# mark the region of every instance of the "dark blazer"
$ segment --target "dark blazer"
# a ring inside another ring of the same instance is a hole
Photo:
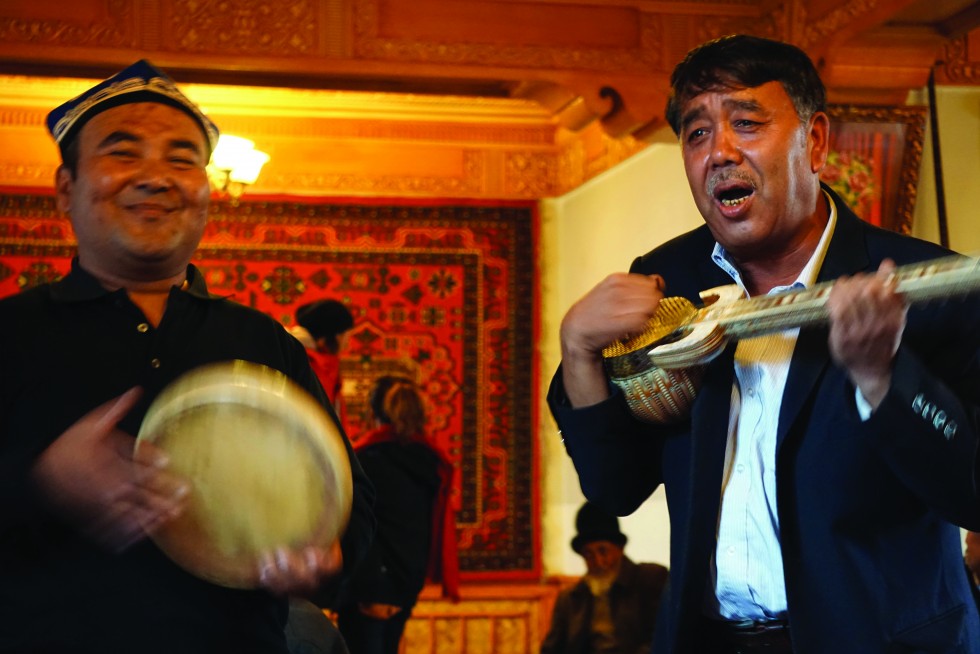
[[[650,650],[656,617],[669,576],[668,569],[662,565],[650,563],[636,564],[624,556],[618,576],[609,590],[610,609],[619,650],[623,654],[640,654]],[[564,590],[558,596],[552,616],[551,626],[541,646],[540,654],[590,654],[590,628],[593,606],[593,595],[583,579],[571,587]]]
[[[780,533],[791,632],[797,654],[913,652],[980,653],[980,626],[963,570],[959,530],[952,523],[976,530],[980,523],[980,500],[976,484],[980,383],[980,303],[976,297],[910,309],[889,393],[870,420],[862,423],[856,411],[853,385],[829,357],[827,327],[802,329],[794,352],[779,419],[776,464]],[[620,393],[593,407],[571,410],[561,387],[561,370],[553,380],[549,401],[587,498],[619,516],[633,512],[661,483],[665,484],[671,523],[671,592],[659,616],[654,652],[698,652],[697,628],[715,542],[733,375],[732,345],[708,366],[689,421],[667,427],[643,424],[631,416]],[[940,247],[873,227],[857,218],[834,196],[838,211],[837,225],[819,276],[821,282],[875,268],[887,256],[901,265],[948,254]],[[671,241],[633,262],[632,272],[663,274],[668,294],[698,300],[700,290],[733,283],[709,258],[715,241],[705,226]]]

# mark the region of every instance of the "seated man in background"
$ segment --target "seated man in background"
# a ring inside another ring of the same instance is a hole
[[[577,534],[571,542],[572,549],[584,558],[587,568],[585,576],[572,587],[563,591],[557,598],[550,629],[541,647],[541,654],[646,654],[650,650],[655,620],[669,575],[667,567],[651,563],[634,563],[623,553],[627,538],[620,530],[617,518],[604,512],[593,504],[587,502],[579,509],[576,519]]]

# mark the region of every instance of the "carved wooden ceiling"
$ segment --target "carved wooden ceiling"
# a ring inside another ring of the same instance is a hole
[[[540,197],[562,193],[664,135],[663,113],[670,70],[691,46],[722,34],[745,32],[793,42],[807,50],[818,64],[834,102],[885,105],[903,105],[909,90],[923,87],[934,70],[938,84],[980,84],[980,5],[964,0],[732,0],[676,2],[645,0],[93,0],[4,0],[0,5],[0,120],[8,126],[65,98],[51,94],[72,88],[72,78],[102,79],[139,58],[147,58],[193,89],[228,131],[265,134],[279,150],[260,184],[273,191],[508,197]],[[0,161],[0,183],[10,183],[9,162]],[[322,167],[320,160],[331,157],[354,163]],[[424,170],[409,174],[410,164]]]

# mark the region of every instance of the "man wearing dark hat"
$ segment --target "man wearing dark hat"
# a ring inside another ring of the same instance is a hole
[[[571,541],[572,549],[584,558],[587,568],[586,575],[572,587],[561,592],[556,601],[550,630],[541,646],[541,654],[647,654],[650,649],[656,617],[669,575],[666,567],[651,563],[634,563],[623,554],[627,538],[620,530],[617,518],[604,512],[587,501],[579,510],[576,519],[577,534]]]
[[[219,586],[190,575],[166,557],[146,535],[182,512],[193,487],[170,472],[162,451],[140,463],[133,459],[134,437],[151,402],[176,376],[206,363],[240,358],[280,370],[329,407],[301,346],[276,322],[259,312],[209,294],[202,275],[189,261],[203,234],[210,192],[205,170],[218,130],[166,75],[143,60],[51,112],[47,124],[63,154],[56,178],[56,206],[69,215],[79,246],[70,272],[64,279],[0,300],[0,589],[0,652],[166,653],[261,652],[285,654],[286,594],[313,591],[324,580],[354,566],[367,549],[373,527],[371,487],[352,454],[353,504],[349,527],[341,543],[297,549],[279,547],[258,557],[254,572],[259,588],[236,589]]]

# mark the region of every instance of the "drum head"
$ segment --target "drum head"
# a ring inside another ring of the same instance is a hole
[[[190,481],[191,493],[184,513],[150,535],[170,558],[190,573],[217,584],[238,589],[258,586],[258,555],[277,547],[300,548],[310,545],[327,546],[342,535],[350,515],[352,487],[349,459],[338,427],[314,398],[279,371],[242,360],[208,365],[188,372],[169,385],[150,406],[137,437],[135,456],[139,459],[148,442],[168,453],[170,471]]]

